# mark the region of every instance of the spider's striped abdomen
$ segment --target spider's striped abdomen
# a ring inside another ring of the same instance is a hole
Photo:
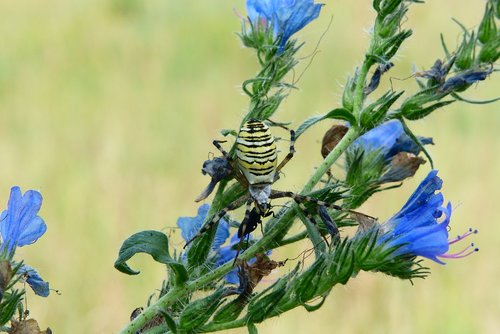
[[[277,155],[275,141],[273,136],[268,126],[262,122],[257,120],[249,120],[240,129],[236,142],[236,149],[238,166],[250,184],[269,184],[273,183],[277,164]]]

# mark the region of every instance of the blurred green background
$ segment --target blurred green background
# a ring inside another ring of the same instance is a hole
[[[18,256],[37,269],[61,295],[54,293],[46,300],[28,292],[28,308],[43,328],[49,326],[57,333],[115,333],[126,323],[133,308],[143,305],[165,275],[164,268],[142,255],[131,261],[143,274],[133,277],[121,274],[112,267],[122,240],[142,229],[160,229],[173,234],[172,246],[180,250],[182,246],[177,232],[166,228],[174,225],[178,216],[193,216],[197,209],[194,199],[209,181],[200,174],[201,164],[214,149],[210,144],[222,128],[237,128],[249,102],[240,89],[240,84],[257,70],[254,53],[242,48],[236,34],[241,24],[233,9],[244,14],[244,2],[212,1],[108,0],[104,1],[21,0],[0,2],[0,204],[5,208],[11,185],[40,190],[45,198],[41,213],[49,230],[35,245],[19,249]],[[497,333],[500,326],[500,263],[500,226],[497,212],[500,189],[500,103],[478,106],[457,103],[411,125],[417,134],[433,136],[436,144],[430,149],[444,182],[444,193],[454,206],[451,235],[459,234],[471,225],[481,230],[474,240],[482,250],[473,256],[441,266],[428,262],[433,273],[426,281],[416,280],[415,284],[375,274],[362,274],[346,286],[336,287],[321,311],[310,313],[300,308],[258,326],[262,333]],[[299,124],[307,116],[322,113],[338,106],[343,82],[362,58],[372,20],[371,1],[327,1],[321,17],[298,35],[308,42],[301,55],[309,56],[322,33],[326,32],[315,58],[298,84],[300,88],[285,101],[275,119]],[[406,78],[412,71],[412,63],[427,70],[442,54],[438,32],[443,32],[451,48],[459,41],[459,27],[449,19],[454,16],[470,28],[477,26],[482,15],[484,1],[434,1],[413,7],[404,26],[414,28],[414,35],[403,47],[391,72],[383,78],[385,88],[389,87],[388,78]],[[319,142],[330,123],[326,122],[303,136],[297,144],[297,154],[277,188],[298,190],[320,161]],[[363,210],[384,220],[399,209],[428,170],[428,164],[402,188],[374,196]],[[498,96],[500,79],[498,75],[473,86],[465,95],[473,100]],[[392,80],[395,88],[411,91],[417,87],[413,80]],[[305,58],[297,73],[309,62]],[[275,252],[277,260],[285,255]]]

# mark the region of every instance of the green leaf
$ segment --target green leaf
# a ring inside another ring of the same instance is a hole
[[[409,120],[417,120],[423,118],[427,116],[435,110],[441,108],[454,102],[456,101],[454,100],[445,100],[447,101],[443,101],[437,102],[427,107],[422,108],[418,108],[404,114],[404,117]]]
[[[128,266],[126,262],[137,253],[145,253],[151,255],[155,261],[165,264],[174,272],[176,280],[175,284],[182,284],[188,280],[188,275],[186,270],[182,264],[176,261],[170,256],[168,248],[168,236],[158,231],[149,230],[136,233],[123,242],[119,252],[118,258],[115,262],[114,267],[121,272],[130,275],[136,275],[140,273],[140,271],[135,271]]]
[[[249,334],[258,334],[258,332],[257,328],[254,323],[249,322],[247,325],[248,331]]]
[[[323,297],[322,298],[320,302],[319,302],[315,305],[309,305],[305,303],[301,305],[309,312],[313,312],[319,309],[324,303],[326,299],[326,296],[325,296]]]
[[[236,137],[237,137],[237,132],[235,130],[231,129],[223,129],[220,131],[223,136],[226,137],[229,135]]]
[[[211,295],[207,297],[192,301],[185,307],[180,316],[179,323],[179,328],[183,330],[191,330],[201,326],[206,323],[223,301],[223,296],[226,290],[224,289],[219,289]]]
[[[296,298],[300,301],[306,302],[314,297],[318,288],[318,285],[313,283],[317,277],[321,277],[322,273],[326,268],[325,262],[325,258],[323,256],[317,258],[315,262],[303,273],[296,279],[293,285],[293,288],[295,291]]]
[[[336,108],[326,114],[322,115],[314,116],[307,119],[298,127],[295,133],[296,137],[297,138],[309,128],[319,122],[325,119],[336,119],[348,121],[351,124],[356,124],[356,120],[352,113],[346,109],[342,108]]]
[[[13,293],[5,294],[3,300],[0,304],[0,326],[5,325],[13,316],[16,311],[18,305],[22,302],[22,297],[25,291],[18,292],[16,289]]]
[[[160,313],[164,319],[170,331],[174,334],[178,333],[177,332],[177,325],[174,319],[166,312],[162,310],[161,309]]]
[[[381,123],[384,119],[389,109],[392,105],[404,92],[394,93],[390,92],[385,94],[379,99],[362,110],[360,120],[361,125],[367,130],[371,129]]]
[[[424,146],[421,143],[417,136],[413,133],[404,120],[405,119],[400,118],[400,121],[406,134],[413,140],[413,142],[417,144],[423,152],[425,156],[426,156],[430,164],[432,170],[433,169],[434,169],[433,161],[431,156]]]
[[[240,296],[228,303],[220,307],[215,315],[214,314],[213,321],[215,323],[220,323],[229,322],[235,320],[241,313],[246,306],[246,300]]]

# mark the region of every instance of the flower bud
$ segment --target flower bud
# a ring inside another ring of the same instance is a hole
[[[357,72],[354,77],[354,78],[349,77],[346,84],[344,88],[344,91],[342,97],[342,103],[343,107],[349,111],[352,111],[354,107],[354,93],[356,85],[355,84],[357,77]]]
[[[408,10],[407,7],[401,7],[392,14],[387,16],[382,19],[378,17],[375,24],[375,30],[381,38],[385,38],[393,36],[398,30],[401,24],[401,21]]]
[[[385,17],[388,15],[392,14],[396,9],[402,2],[402,0],[374,0],[373,2],[373,6],[374,8],[378,13],[380,17]]]
[[[457,52],[457,56],[455,62],[455,66],[460,69],[469,69],[472,65],[474,60],[474,56],[475,42],[476,42],[474,32],[470,35],[470,39],[467,39],[467,35],[464,35],[462,43],[459,48]]]
[[[497,34],[497,29],[495,21],[493,5],[489,4],[486,7],[484,15],[482,20],[478,29],[478,37],[479,41],[484,44],[494,39]]]
[[[479,61],[483,63],[493,63],[499,59],[500,57],[500,31],[498,31],[496,37],[492,39],[482,46],[481,50],[479,54]]]

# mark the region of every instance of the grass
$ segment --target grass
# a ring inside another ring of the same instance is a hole
[[[41,213],[48,225],[48,233],[34,245],[20,250],[18,256],[38,270],[61,295],[52,293],[48,300],[29,295],[29,314],[56,333],[113,333],[123,326],[134,308],[143,305],[165,275],[164,268],[141,256],[131,263],[143,273],[135,278],[118,273],[112,266],[123,239],[141,229],[160,229],[173,234],[173,246],[182,248],[177,230],[171,230],[178,216],[195,215],[197,206],[193,201],[209,180],[200,174],[201,163],[214,148],[209,144],[221,128],[237,128],[248,102],[238,85],[257,70],[253,54],[242,48],[235,33],[240,23],[231,6],[244,13],[243,0],[235,5],[223,1],[199,2],[119,0],[103,1],[20,1],[0,3],[0,111],[0,201],[5,207],[11,185],[40,190],[45,198]],[[456,104],[412,125],[416,133],[433,137],[437,145],[430,149],[445,184],[443,193],[455,205],[451,234],[459,234],[471,225],[481,230],[475,241],[482,251],[472,257],[442,266],[430,264],[434,272],[429,279],[414,284],[366,273],[346,286],[335,289],[323,309],[312,314],[299,309],[259,326],[263,333],[335,332],[340,333],[494,333],[500,325],[500,298],[497,293],[498,261],[500,234],[496,207],[500,192],[500,167],[498,131],[500,116],[497,104],[482,106]],[[299,83],[300,90],[292,93],[275,118],[280,121],[292,121],[296,127],[304,118],[337,107],[346,76],[359,63],[368,40],[366,31],[373,17],[369,2],[338,1],[327,4],[320,19],[299,34],[308,43],[302,55],[309,55],[332,17],[332,24],[321,43],[319,52]],[[471,28],[477,24],[482,14],[482,3],[459,0],[414,6],[406,24],[416,32],[404,47],[390,76],[401,79],[410,75],[412,64],[428,69],[441,54],[438,32],[443,32],[452,47],[458,42],[459,28],[448,18],[455,17]],[[287,168],[278,188],[298,190],[320,160],[319,143],[329,124],[322,124],[303,136],[297,144],[297,155]],[[401,188],[372,198],[365,211],[384,219],[399,209],[429,168],[425,165],[416,177]],[[479,99],[497,97],[500,80],[493,76],[466,92],[468,98]],[[411,90],[416,86],[412,79],[391,81],[395,87]]]

